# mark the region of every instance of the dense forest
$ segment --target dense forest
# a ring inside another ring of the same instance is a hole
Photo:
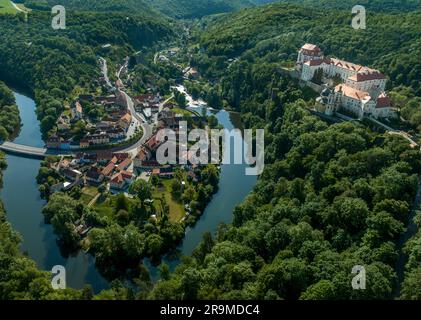
[[[202,74],[216,82],[225,105],[240,111],[246,127],[266,128],[266,168],[253,192],[234,212],[233,226],[221,225],[215,237],[207,234],[191,258],[185,260],[170,277],[165,272],[148,297],[159,299],[388,299],[394,298],[398,276],[396,266],[400,250],[399,240],[408,224],[413,200],[418,187],[421,162],[420,151],[411,149],[405,139],[371,131],[362,124],[348,123],[329,125],[306,111],[313,95],[283,74],[282,68],[293,66],[298,48],[305,42],[317,43],[327,54],[378,68],[390,78],[389,87],[405,108],[408,102],[415,112],[419,110],[421,67],[419,12],[403,14],[370,14],[367,30],[357,31],[350,27],[352,14],[342,11],[323,11],[282,4],[275,4],[264,7],[249,9],[226,16],[208,18],[201,22],[196,37],[200,46],[192,60]],[[415,236],[405,247],[404,252],[409,258],[401,294],[402,298],[419,298],[419,236]],[[365,265],[367,272],[367,291],[352,290],[350,285],[352,277],[351,268],[356,265]],[[420,224],[418,215],[414,220]]]
[[[204,16],[235,11],[240,9],[265,3],[274,2],[274,0],[232,0],[228,1],[222,0],[110,0],[106,1],[100,0],[91,0],[87,1],[83,0],[22,0],[27,7],[42,10],[50,10],[53,5],[63,5],[68,9],[73,10],[94,11],[99,12],[104,11],[135,12],[144,13],[148,15],[156,15],[160,13],[172,18],[185,19],[189,19],[200,18]]]
[[[15,99],[12,92],[4,83],[0,81],[0,140],[6,140],[12,135],[19,129],[20,123],[19,111],[15,103]]]
[[[350,0],[346,1],[338,0],[278,0],[277,2],[297,4],[302,5],[314,7],[319,7],[327,9],[342,9],[351,11],[351,8],[356,5],[360,5],[364,6],[367,10],[375,12],[383,11],[384,12],[394,12],[398,11],[401,12],[417,10],[421,10],[421,5],[420,1],[416,0]]]
[[[55,30],[51,28],[51,18],[49,13],[34,11],[28,17],[27,22],[22,14],[0,16],[0,27],[2,31],[0,35],[0,78],[24,88],[34,95],[37,105],[37,111],[43,133],[47,134],[54,126],[57,118],[63,109],[63,105],[71,99],[74,91],[87,91],[94,86],[94,82],[99,76],[98,55],[112,55],[116,58],[123,57],[134,50],[149,46],[158,41],[164,39],[172,33],[166,21],[134,15],[120,14],[104,14],[82,13],[74,14],[67,17],[67,30]],[[110,52],[104,50],[101,46],[108,43],[114,45]]]
[[[377,68],[387,75],[394,105],[401,108],[401,115],[415,132],[421,132],[421,27],[419,23],[421,16],[419,1],[358,1],[369,8],[367,30],[351,29],[351,8],[354,3],[341,1],[289,0],[309,5],[305,7],[283,3],[245,9],[235,13],[206,17],[194,24],[191,62],[212,85],[209,91],[215,103],[240,112],[245,128],[265,128],[266,168],[253,191],[234,211],[233,225],[220,225],[216,234],[206,233],[191,257],[186,257],[172,274],[164,263],[159,266],[160,281],[153,285],[146,269],[138,263],[140,257],[146,256],[156,260],[184,236],[184,229],[165,218],[158,222],[148,219],[150,213],[141,203],[152,192],[140,183],[130,190],[135,200],[117,196],[109,204],[111,212],[108,217],[82,205],[76,194],[52,196],[43,213],[63,241],[80,243],[71,226],[75,219],[85,219],[93,229],[89,234],[90,250],[111,279],[122,272],[118,267],[136,264],[130,276],[137,285],[136,290],[118,285],[97,295],[96,299],[385,299],[399,298],[394,290],[404,271],[400,299],[421,299],[421,231],[417,232],[402,248],[400,240],[412,219],[412,205],[420,182],[421,154],[400,137],[371,130],[362,123],[353,122],[330,124],[311,114],[309,109],[316,94],[285,75],[284,70],[294,65],[298,49],[306,42],[315,43],[328,55]],[[189,18],[229,11],[270,1],[236,1],[222,7],[217,6],[223,1],[192,2],[187,7],[184,0],[102,1],[62,0],[69,8],[97,11],[125,11],[125,13],[74,13],[68,18],[69,29],[58,32],[50,29],[50,13],[33,11],[26,22],[23,15],[0,16],[0,78],[26,87],[35,96],[42,129],[46,135],[54,125],[58,115],[77,89],[89,88],[99,72],[97,62],[98,54],[121,58],[130,52],[154,45],[174,36],[170,23],[158,11],[177,18]],[[0,299],[32,298],[37,299],[91,299],[91,289],[51,291],[48,274],[37,270],[34,263],[19,253],[19,238],[6,221],[4,210],[0,210]],[[8,138],[19,119],[11,91],[0,83],[0,137]],[[367,269],[367,290],[351,290],[352,268],[361,264]],[[204,199],[216,190],[216,172],[213,168],[203,176],[203,186],[210,185],[214,190],[197,189],[193,200]],[[46,9],[51,4],[49,0],[26,0],[27,7]],[[45,162],[37,179],[44,184],[50,175]],[[407,258],[404,270],[398,270],[397,263],[402,252]],[[421,226],[421,213],[417,212],[413,220],[416,229]],[[193,81],[187,86],[199,95],[201,90]],[[127,11],[137,11],[143,6],[148,9],[143,14],[133,15]],[[111,52],[105,52],[101,46],[106,43],[114,44]],[[7,165],[2,157],[0,167]]]
[[[405,140],[389,135],[382,135],[371,132],[362,125],[351,123],[329,125],[308,113],[302,100],[282,105],[282,118],[278,118],[274,127],[268,127],[266,141],[270,142],[266,149],[267,165],[264,173],[251,195],[234,212],[234,221],[232,226],[221,225],[214,239],[208,234],[190,259],[186,259],[171,277],[160,281],[150,295],[158,299],[265,299],[390,299],[397,280],[394,269],[398,253],[396,242],[408,222],[409,209],[418,186],[418,175],[421,171],[421,153],[410,148]],[[351,270],[354,265],[365,265],[367,272],[367,290],[353,290],[350,285],[352,277]]]

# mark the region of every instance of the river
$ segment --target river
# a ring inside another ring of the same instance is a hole
[[[39,160],[6,155],[8,166],[4,173],[3,187],[0,194],[6,210],[8,219],[12,225],[22,236],[22,251],[27,253],[37,264],[42,270],[50,270],[55,265],[63,265],[66,269],[66,278],[68,286],[76,289],[81,288],[86,284],[91,284],[95,293],[108,287],[108,283],[97,271],[93,257],[82,252],[72,256],[61,253],[51,226],[44,223],[42,212],[45,201],[40,198],[36,178],[40,165]],[[185,238],[179,249],[184,255],[189,255],[201,240],[204,232],[209,231],[213,234],[220,222],[231,223],[233,208],[242,201],[251,190],[256,182],[256,176],[245,176],[246,165],[228,165],[221,165],[221,172],[219,190],[215,195],[194,227],[187,229]],[[19,134],[14,141],[16,143],[39,147],[44,145],[39,128],[39,124],[35,112],[35,101],[15,91],[16,99],[23,125]],[[240,122],[238,114],[231,113],[224,111],[220,111],[215,114],[219,122],[227,129],[239,128]],[[179,262],[177,258],[171,260],[165,258],[164,261],[169,264],[172,270]],[[156,268],[149,265],[152,278],[156,280],[157,274]]]
[[[40,165],[40,160],[26,158],[10,155],[6,155],[8,167],[3,173],[3,187],[0,194],[6,210],[8,219],[12,225],[22,236],[22,251],[27,253],[37,264],[39,268],[50,271],[54,265],[63,265],[66,269],[66,278],[67,286],[78,289],[83,288],[85,284],[91,284],[95,292],[108,287],[108,283],[99,273],[96,269],[93,257],[81,252],[74,256],[67,256],[61,253],[51,226],[44,223],[42,212],[45,201],[40,198],[36,178]],[[35,101],[19,93],[15,92],[15,97],[20,113],[21,121],[23,125],[19,134],[14,140],[14,142],[31,146],[40,147],[44,146],[35,112]]]
[[[194,249],[201,241],[205,232],[210,232],[214,235],[219,224],[223,222],[228,224],[232,222],[234,208],[243,201],[253,188],[257,181],[257,176],[245,176],[245,169],[249,166],[244,163],[240,165],[236,164],[222,164],[218,191],[213,197],[211,201],[206,208],[203,214],[197,222],[192,228],[187,228],[185,237],[182,243],[177,249],[178,254],[170,254],[163,258],[163,262],[169,266],[170,270],[174,270],[176,266],[180,263],[180,254],[185,255],[191,255]],[[234,113],[223,110],[219,111],[208,109],[206,114],[214,114],[220,123],[224,128],[230,130],[242,127],[240,116],[238,113]],[[176,88],[187,96],[188,108],[201,114],[207,104],[201,100],[195,101],[187,92],[184,86],[180,85]],[[152,265],[149,259],[144,259],[145,264],[149,270],[152,280],[155,281],[158,279],[158,271],[157,266]],[[227,136],[226,145],[230,145],[231,155],[224,154],[224,158],[228,156],[234,159],[234,142]],[[247,153],[248,147],[245,143],[244,148]],[[235,136],[239,135],[242,140],[241,133],[236,133]]]

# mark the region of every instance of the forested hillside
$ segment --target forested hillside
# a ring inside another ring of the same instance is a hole
[[[156,16],[157,14],[150,6],[148,2],[150,0],[108,0],[106,1],[100,0],[33,0],[20,0],[20,2],[24,2],[26,7],[33,9],[51,11],[51,8],[56,5],[63,5],[68,10],[103,12],[107,11],[120,12],[128,12],[135,13],[147,16]]]
[[[15,100],[12,92],[4,83],[0,81],[0,140],[6,140],[9,136],[14,134],[19,128],[20,122],[19,112],[17,107],[15,103]]]
[[[271,83],[273,74],[281,67],[293,67],[296,60],[298,49],[306,42],[317,44],[327,55],[336,57],[377,68],[389,77],[388,90],[392,90],[392,95],[395,105],[402,108],[402,113],[415,129],[421,125],[419,104],[421,93],[419,82],[421,78],[421,26],[419,22],[421,18],[421,12],[398,14],[382,14],[368,13],[367,30],[354,30],[351,26],[352,15],[350,11],[324,10],[317,11],[312,7],[300,7],[281,3],[245,10],[228,16],[209,18],[204,23],[205,30],[198,32],[197,37],[203,52],[197,54],[193,63],[198,65],[204,75],[214,78],[221,78],[221,91],[228,104],[237,108],[242,101],[247,100],[262,103],[272,88]],[[264,112],[264,106],[252,106],[258,112]]]
[[[173,18],[184,19],[189,19],[200,18],[204,16],[235,11],[240,9],[270,2],[274,2],[274,0],[180,0],[110,0],[106,1],[100,0],[24,0],[26,7],[43,10],[50,10],[53,5],[64,5],[67,9],[74,10],[83,10],[101,12],[106,11],[140,13],[148,15],[157,15],[158,12]]]
[[[268,299],[390,299],[397,275],[394,270],[397,254],[396,242],[406,225],[410,206],[418,184],[417,174],[421,172],[421,156],[418,151],[410,149],[405,140],[388,135],[378,135],[355,123],[345,123],[330,126],[306,112],[303,102],[285,103],[282,108],[282,117],[277,119],[275,127],[267,128],[266,149],[268,164],[253,193],[234,212],[234,226],[221,226],[214,240],[208,234],[190,260],[181,265],[169,280],[160,281],[152,292],[150,297],[161,299]],[[367,290],[353,290],[350,285],[352,277],[351,268],[356,265],[364,265],[367,271]]]
[[[278,2],[289,3],[309,6],[314,7],[319,7],[327,9],[337,8],[338,9],[342,9],[350,11],[352,7],[356,5],[360,5],[364,6],[367,10],[375,12],[383,11],[384,12],[394,12],[398,11],[401,12],[406,11],[421,10],[421,2],[417,0],[350,0],[346,1],[338,0],[278,0]]]
[[[417,190],[421,168],[421,153],[409,147],[408,142],[400,137],[373,132],[362,124],[346,123],[330,125],[311,115],[307,109],[311,104],[311,94],[281,72],[281,68],[294,66],[298,49],[306,42],[317,44],[328,54],[378,68],[390,77],[389,90],[399,85],[404,103],[421,94],[419,83],[421,68],[419,38],[421,13],[393,14],[370,14],[368,28],[364,31],[351,29],[351,11],[317,11],[311,7],[306,8],[282,4],[276,4],[250,9],[226,16],[208,18],[204,24],[205,30],[196,34],[200,47],[193,60],[204,75],[216,81],[225,104],[241,112],[245,127],[266,128],[266,168],[253,192],[234,212],[233,226],[221,226],[213,239],[208,233],[191,258],[186,260],[171,277],[165,276],[150,293],[149,298],[169,299],[391,299],[397,283],[396,263],[399,252],[398,241],[409,221],[410,209]],[[418,241],[416,237],[405,250],[411,257],[401,297],[419,297],[418,287],[412,289],[419,273]],[[351,290],[352,267],[356,265],[364,265],[367,271],[367,291]]]
[[[187,19],[192,18],[200,18],[207,15],[229,12],[235,11],[247,7],[253,6],[253,0],[232,0],[228,1],[222,0],[149,0],[152,7],[171,17],[178,18],[183,18]]]
[[[0,16],[0,67],[1,71],[0,78],[24,88],[34,94],[37,105],[37,110],[43,132],[47,133],[54,125],[57,117],[63,109],[63,104],[76,87],[81,88],[89,88],[99,76],[98,55],[113,55],[117,58],[144,47],[147,47],[173,34],[165,20],[146,18],[140,16],[115,13],[111,14],[75,13],[67,17],[67,30],[55,30],[51,28],[51,15],[46,12],[33,11],[27,16],[29,21],[25,22],[23,15],[16,15]],[[113,45],[111,51],[104,51],[101,46],[108,43]]]

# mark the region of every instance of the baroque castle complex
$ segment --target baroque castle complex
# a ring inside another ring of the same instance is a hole
[[[344,111],[355,116],[360,119],[366,116],[371,116],[375,118],[388,118],[397,116],[393,108],[392,109],[390,99],[385,91],[387,80],[384,74],[377,70],[338,59],[326,57],[318,46],[313,44],[306,44],[299,50],[297,62],[297,68],[300,73],[300,80],[307,82],[314,82],[316,77],[327,83],[322,91],[320,96],[317,100],[317,107],[323,111],[328,115],[332,115],[336,112]]]

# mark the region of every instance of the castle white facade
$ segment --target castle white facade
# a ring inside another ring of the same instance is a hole
[[[300,79],[306,82],[311,82],[319,70],[323,70],[323,78],[339,82],[335,87],[324,89],[317,101],[319,106],[322,107],[327,115],[331,115],[340,110],[345,110],[361,119],[365,116],[372,116],[376,118],[386,118],[395,116],[395,112],[391,106],[391,102],[385,91],[387,79],[380,71],[338,59],[325,57],[320,49],[316,45],[310,44],[306,44],[299,50],[297,61],[297,69],[301,72]]]

